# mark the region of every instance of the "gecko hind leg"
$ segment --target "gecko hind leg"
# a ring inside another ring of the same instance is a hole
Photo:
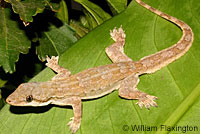
[[[157,106],[157,104],[154,100],[158,98],[154,96],[152,96],[144,92],[138,90],[137,87],[138,82],[139,84],[139,79],[137,75],[133,75],[129,77],[128,77],[125,79],[120,83],[119,94],[120,97],[128,99],[138,99],[138,102],[135,104],[138,104],[141,109],[144,105],[148,110],[150,107],[150,106],[154,106],[153,107]]]
[[[58,61],[59,57],[58,56],[54,57],[56,56],[52,56],[50,59],[47,55],[47,59],[46,57],[47,61],[46,66],[47,66],[57,73],[59,73],[57,75],[52,78],[52,80],[54,80],[66,78],[70,76],[71,72],[68,70],[58,65]]]
[[[111,38],[116,42],[114,43],[108,47],[106,49],[106,53],[110,59],[111,59],[113,63],[124,62],[132,61],[133,60],[129,58],[124,52],[125,38],[126,36],[124,30],[122,29],[122,25],[119,29],[114,28],[114,29],[110,31]]]

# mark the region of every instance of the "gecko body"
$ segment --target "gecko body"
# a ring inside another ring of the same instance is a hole
[[[111,60],[112,60],[113,64],[105,65],[88,69],[85,70],[73,75],[71,75],[70,71],[58,65],[58,57],[52,57],[51,59],[47,57],[47,61],[46,65],[59,74],[53,77],[50,81],[44,82],[40,82],[24,83],[19,86],[6,100],[8,104],[19,106],[42,106],[50,104],[61,105],[59,106],[71,105],[73,109],[74,116],[68,124],[71,130],[74,134],[79,128],[81,123],[81,100],[86,99],[92,99],[100,97],[110,93],[115,90],[119,89],[119,96],[126,99],[136,99],[138,100],[137,104],[142,108],[144,105],[146,108],[150,108],[150,106],[158,106],[154,100],[158,98],[148,94],[137,89],[137,85],[139,81],[139,77],[141,74],[152,73],[159,70],[163,67],[174,61],[179,58],[187,52],[191,46],[193,41],[193,33],[191,28],[187,24],[180,20],[151,7],[140,0],[136,0],[140,5],[146,8],[156,14],[174,23],[179,26],[183,30],[183,34],[181,38],[177,43],[170,47],[154,54],[147,56],[143,58],[138,61],[132,61],[125,53],[124,55],[125,34],[122,28],[116,29],[110,32],[110,34],[115,43],[110,46],[106,48],[106,53]]]

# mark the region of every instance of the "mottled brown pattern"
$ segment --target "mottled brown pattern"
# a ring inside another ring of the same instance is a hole
[[[154,54],[144,57],[138,61],[134,62],[124,53],[125,38],[126,36],[121,26],[119,29],[114,28],[114,30],[110,31],[111,38],[115,41],[112,45],[106,48],[106,53],[113,63],[113,64],[96,67],[85,70],[73,75],[72,76],[70,71],[58,65],[58,57],[52,56],[51,59],[47,57],[47,61],[46,65],[53,70],[59,74],[53,77],[50,81],[37,83],[26,83],[22,84],[8,97],[6,101],[12,105],[23,106],[42,106],[50,104],[54,104],[62,106],[68,105],[72,106],[74,112],[74,116],[68,124],[71,131],[74,133],[80,128],[82,112],[81,107],[81,100],[86,99],[92,99],[104,96],[104,95],[108,94],[117,89],[119,89],[119,96],[123,98],[130,99],[136,99],[139,101],[137,103],[141,109],[143,106],[147,108],[158,106],[155,100],[157,98],[139,90],[137,86],[139,82],[139,75],[147,73],[153,73],[158,70],[179,58],[187,52],[191,46],[193,41],[193,33],[191,28],[184,22],[166,14],[156,9],[151,7],[140,0],[136,0],[139,4],[148,9],[154,13],[176,24],[183,30],[183,34],[181,38],[177,43],[170,47]]]
[[[151,61],[149,60],[154,59],[154,62],[151,62],[153,65],[153,70],[152,68],[148,68],[144,71],[146,72],[140,72],[140,74],[145,73],[152,73],[160,69],[170,63],[184,55],[188,50],[191,46],[194,38],[192,30],[187,24],[180,20],[174,17],[170,16],[165,13],[162,13],[162,12],[155,9],[144,3],[140,0],[136,0],[139,4],[155,13],[164,18],[174,23],[180,27],[183,31],[183,34],[181,40],[176,44],[169,48],[163,50],[152,55],[142,58],[141,62],[146,59],[146,60]],[[150,62],[145,62],[147,63],[142,65],[146,66],[150,66],[151,65],[146,65],[150,63]],[[154,58],[155,56],[159,57],[155,59]],[[166,55],[166,57],[162,56],[165,55]],[[158,59],[160,60],[155,60]]]
[[[161,16],[167,19],[171,19],[171,16],[167,15],[166,13],[162,13]]]
[[[158,10],[152,7],[147,8],[153,12],[156,12]],[[144,5],[145,5],[145,4],[144,3]]]

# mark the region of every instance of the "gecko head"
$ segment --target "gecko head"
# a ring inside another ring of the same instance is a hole
[[[18,106],[42,106],[47,105],[48,102],[43,102],[42,100],[38,100],[38,96],[42,98],[44,96],[40,93],[42,93],[42,89],[39,85],[41,84],[33,82],[31,83],[24,83],[18,86],[18,87],[12,94],[7,97],[6,102],[11,105]]]

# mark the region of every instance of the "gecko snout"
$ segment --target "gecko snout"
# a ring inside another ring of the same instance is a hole
[[[6,100],[7,103],[14,106],[20,106],[21,102],[20,104],[20,101],[19,101],[15,99],[14,100],[12,96],[8,96]]]
[[[6,102],[9,104],[13,103],[12,102],[12,100],[8,97],[7,96]]]
[[[16,97],[12,95],[14,94],[12,94],[8,96],[6,100],[7,103],[11,105],[14,105],[16,101],[15,97],[16,99]]]

